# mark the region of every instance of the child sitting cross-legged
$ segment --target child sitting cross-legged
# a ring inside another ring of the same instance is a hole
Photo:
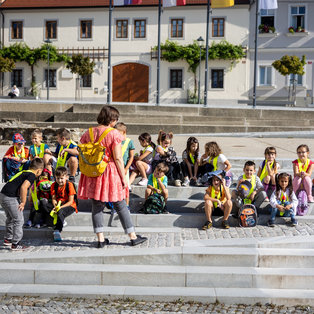
[[[297,221],[295,218],[296,208],[298,204],[298,200],[294,192],[293,193],[292,179],[291,175],[285,173],[281,173],[276,176],[276,190],[272,194],[270,199],[271,211],[271,216],[267,226],[274,227],[275,219],[276,215],[287,217],[291,218],[291,226],[297,226]]]
[[[65,218],[77,211],[76,196],[76,191],[73,183],[68,180],[68,176],[66,167],[58,167],[55,172],[56,181],[51,185],[52,205],[54,206],[50,214],[53,219],[54,230],[54,241],[58,242],[62,241],[61,234]]]
[[[228,219],[232,209],[232,205],[231,196],[228,188],[225,184],[225,180],[223,180],[222,171],[218,170],[219,171],[213,172],[212,176],[209,181],[209,186],[206,190],[204,198],[205,202],[205,212],[207,220],[202,229],[204,230],[212,228],[212,215],[219,215],[223,212],[223,217],[222,226],[225,230],[230,228],[228,221]]]

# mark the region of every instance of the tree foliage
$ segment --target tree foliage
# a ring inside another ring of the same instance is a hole
[[[305,55],[303,55],[301,60],[298,56],[291,56],[285,55],[280,59],[273,62],[272,65],[280,74],[284,76],[292,74],[304,75],[305,71],[304,70],[304,66],[306,63],[306,59]]]
[[[12,72],[15,67],[15,63],[12,59],[8,58],[7,58],[0,56],[0,70],[1,74],[3,72]]]
[[[81,76],[89,75],[93,73],[94,71],[95,64],[92,60],[91,62],[89,57],[85,57],[81,54],[77,54],[79,55],[73,55],[71,60],[67,62],[67,68],[73,73],[79,74]]]

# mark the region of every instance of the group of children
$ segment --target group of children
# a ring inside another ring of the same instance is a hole
[[[270,202],[271,208],[271,215],[268,225],[273,228],[276,215],[290,216],[292,226],[298,225],[295,217],[298,201],[296,195],[302,188],[306,191],[309,202],[313,202],[311,176],[314,164],[309,158],[309,149],[307,145],[300,145],[297,149],[298,158],[293,163],[294,179],[288,173],[279,173],[280,166],[276,161],[276,149],[268,146],[265,151],[265,160],[260,164],[256,175],[256,167],[254,161],[247,161],[244,166],[243,173],[238,180],[236,188],[231,195],[229,188],[232,182],[232,166],[217,143],[213,141],[205,144],[205,153],[199,157],[199,143],[196,137],[188,137],[186,148],[182,153],[182,160],[180,164],[172,145],[173,134],[160,131],[158,135],[157,146],[153,143],[150,134],[144,132],[138,137],[142,150],[136,155],[133,141],[127,137],[127,126],[121,122],[116,124],[116,128],[123,136],[122,153],[127,181],[130,189],[136,177],[140,176],[139,185],[146,186],[145,199],[155,194],[162,195],[166,203],[168,196],[168,183],[177,186],[200,186],[205,185],[207,188],[204,196],[206,221],[202,228],[206,230],[212,227],[212,215],[223,214],[222,227],[229,229],[228,218],[240,197],[242,204],[251,203],[258,209],[265,200]],[[42,132],[38,129],[33,132],[31,136],[33,145],[28,150],[25,146],[25,141],[22,135],[18,133],[13,136],[13,146],[8,150],[3,158],[3,170],[7,183],[3,188],[0,194],[0,203],[5,211],[7,218],[4,245],[9,246],[14,250],[24,248],[20,243],[23,233],[22,228],[24,221],[22,212],[26,203],[28,189],[30,189],[29,200],[31,207],[30,216],[24,227],[40,227],[47,224],[54,227],[54,241],[61,241],[61,233],[65,218],[77,210],[77,204],[75,186],[75,176],[78,170],[78,154],[77,144],[71,140],[71,132],[64,128],[56,131],[57,147],[53,154],[47,144],[42,143]],[[240,187],[247,190],[244,196],[240,193]],[[125,200],[129,205],[129,199]]]

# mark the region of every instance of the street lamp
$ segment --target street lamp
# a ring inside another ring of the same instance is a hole
[[[199,74],[198,91],[198,101],[199,105],[201,103],[200,98],[200,88],[201,72],[201,51],[204,40],[201,36],[197,39],[197,40],[200,50],[199,67]]]
[[[47,66],[48,70],[47,71],[47,100],[49,100],[49,96],[50,80],[50,45],[52,42],[49,38],[48,39],[44,41],[47,45],[47,53],[48,53],[47,57],[48,61]]]

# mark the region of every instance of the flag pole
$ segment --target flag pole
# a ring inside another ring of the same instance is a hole
[[[108,42],[108,63],[107,88],[108,89],[107,94],[107,104],[110,104],[111,102],[111,39],[112,17],[112,13],[113,9],[112,4],[112,0],[109,0],[109,23]]]
[[[207,3],[207,15],[206,34],[206,52],[205,71],[205,76],[204,85],[205,83],[204,90],[204,107],[207,107],[207,98],[208,80],[208,59],[209,41],[209,29],[210,11],[210,0],[208,0]]]
[[[258,29],[258,24],[259,6],[259,0],[256,0],[256,12],[255,31],[255,39],[254,62],[254,73],[253,92],[253,109],[257,108],[256,107],[256,94],[257,76],[257,47]]]
[[[157,61],[157,85],[156,102],[156,106],[159,106],[160,104],[160,60],[161,56],[160,41],[160,36],[161,30],[160,32],[161,24],[161,0],[159,0],[158,11],[158,42]]]

